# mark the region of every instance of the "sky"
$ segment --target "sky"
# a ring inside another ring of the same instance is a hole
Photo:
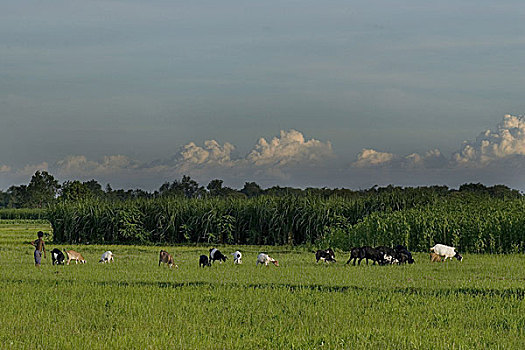
[[[177,1],[171,0],[127,1],[52,0],[48,1],[2,0],[0,4],[0,189],[28,183],[35,170],[47,170],[61,181],[94,179],[117,188],[158,189],[164,182],[179,179],[186,173],[203,185],[214,179],[223,179],[225,185],[240,189],[246,181],[254,181],[265,187],[273,186],[369,188],[374,185],[444,185],[455,187],[468,182],[505,185],[525,191],[525,70],[522,63],[525,56],[525,4],[521,1],[308,1]]]

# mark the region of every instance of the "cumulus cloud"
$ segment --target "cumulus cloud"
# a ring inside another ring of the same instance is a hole
[[[333,156],[332,146],[330,142],[324,143],[318,140],[312,139],[306,141],[302,133],[292,129],[289,132],[281,130],[280,137],[274,137],[269,143],[265,138],[260,138],[252,151],[247,155],[246,160],[251,163],[257,166],[263,166],[270,165],[276,167],[281,167],[286,165],[319,163],[318,162]]]
[[[462,145],[461,149],[453,154],[452,159],[454,163],[458,165],[475,166],[484,166],[494,162],[509,158],[515,161],[516,157],[521,157],[525,156],[525,116],[519,116],[505,115],[503,119],[497,126],[496,130],[487,130],[479,135],[475,141],[467,141]]]
[[[235,147],[231,144],[227,142],[223,145],[220,145],[216,140],[208,140],[204,142],[204,147],[197,146],[193,141],[184,146],[176,158],[179,163],[188,167],[192,165],[202,165],[225,166],[232,166],[234,162],[231,158],[231,154]]]
[[[383,166],[390,164],[394,160],[395,156],[393,153],[383,152],[377,151],[373,149],[363,149],[358,155],[356,160],[353,164],[353,166],[360,168],[372,167]]]

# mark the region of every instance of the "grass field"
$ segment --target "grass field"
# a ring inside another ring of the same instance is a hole
[[[332,265],[316,264],[313,253],[300,248],[241,246],[218,247],[227,255],[238,248],[243,252],[243,265],[234,266],[231,260],[205,269],[198,268],[198,255],[207,254],[207,247],[186,246],[174,247],[132,246],[65,246],[46,243],[49,251],[54,247],[77,249],[88,261],[86,265],[52,266],[49,253],[40,270],[33,266],[33,248],[28,242],[35,239],[37,230],[50,231],[50,226],[44,222],[28,222],[0,221],[0,348],[88,349],[92,348],[183,349],[420,349],[525,349],[525,255],[464,255],[464,261],[431,265],[425,253],[415,254],[416,264],[408,266],[346,266],[347,253],[335,252],[339,262]],[[254,267],[258,251],[267,251],[280,262],[280,267]],[[162,248],[174,254],[178,270],[158,266],[158,251]],[[114,252],[116,261],[112,264],[97,264],[99,257],[106,249]]]

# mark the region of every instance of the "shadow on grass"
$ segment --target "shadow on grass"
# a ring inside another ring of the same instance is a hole
[[[306,284],[266,283],[252,284],[226,283],[199,281],[177,282],[153,281],[80,281],[68,279],[64,280],[44,280],[30,279],[26,280],[18,279],[6,279],[0,282],[16,284],[47,285],[49,286],[92,285],[103,287],[147,287],[170,288],[194,288],[199,287],[218,288],[251,289],[279,289],[286,290],[292,293],[304,291],[308,290],[323,293],[340,293],[353,292],[368,293],[372,294],[377,293],[390,293],[408,295],[437,297],[446,296],[455,296],[464,295],[474,297],[486,297],[513,298],[519,300],[525,300],[525,288],[494,289],[472,288],[428,289],[412,287],[387,289],[364,287],[351,285],[341,286],[332,286],[316,284]]]

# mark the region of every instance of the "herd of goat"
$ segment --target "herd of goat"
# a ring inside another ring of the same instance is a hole
[[[379,246],[374,248],[369,246],[351,248],[350,257],[346,263],[347,264],[353,261],[353,265],[360,264],[362,260],[365,260],[367,265],[369,260],[374,264],[382,265],[407,264],[413,264],[414,260],[410,251],[404,245],[398,245],[393,248],[385,246]],[[461,262],[462,256],[456,252],[454,247],[447,246],[442,244],[437,244],[430,249],[430,261],[435,262],[455,258]],[[73,259],[77,263],[85,263],[86,261],[81,254],[73,250],[64,250],[65,254],[56,248],[51,251],[53,265],[63,265],[67,259],[67,266]],[[199,258],[199,267],[211,266],[213,262],[218,261],[222,263],[226,261],[227,257],[216,248],[211,248],[208,255],[201,255]],[[327,263],[336,262],[334,250],[328,247],[328,249],[316,251],[316,262],[323,261]],[[276,266],[279,266],[279,262],[265,253],[261,253],[257,255],[256,266],[260,264],[267,266],[271,263]],[[173,256],[164,250],[161,250],[159,256],[159,266],[163,263],[171,267],[178,267],[174,262]],[[107,251],[103,253],[99,262],[104,263],[115,261],[112,251]],[[242,264],[242,253],[237,250],[232,255],[234,264]]]

